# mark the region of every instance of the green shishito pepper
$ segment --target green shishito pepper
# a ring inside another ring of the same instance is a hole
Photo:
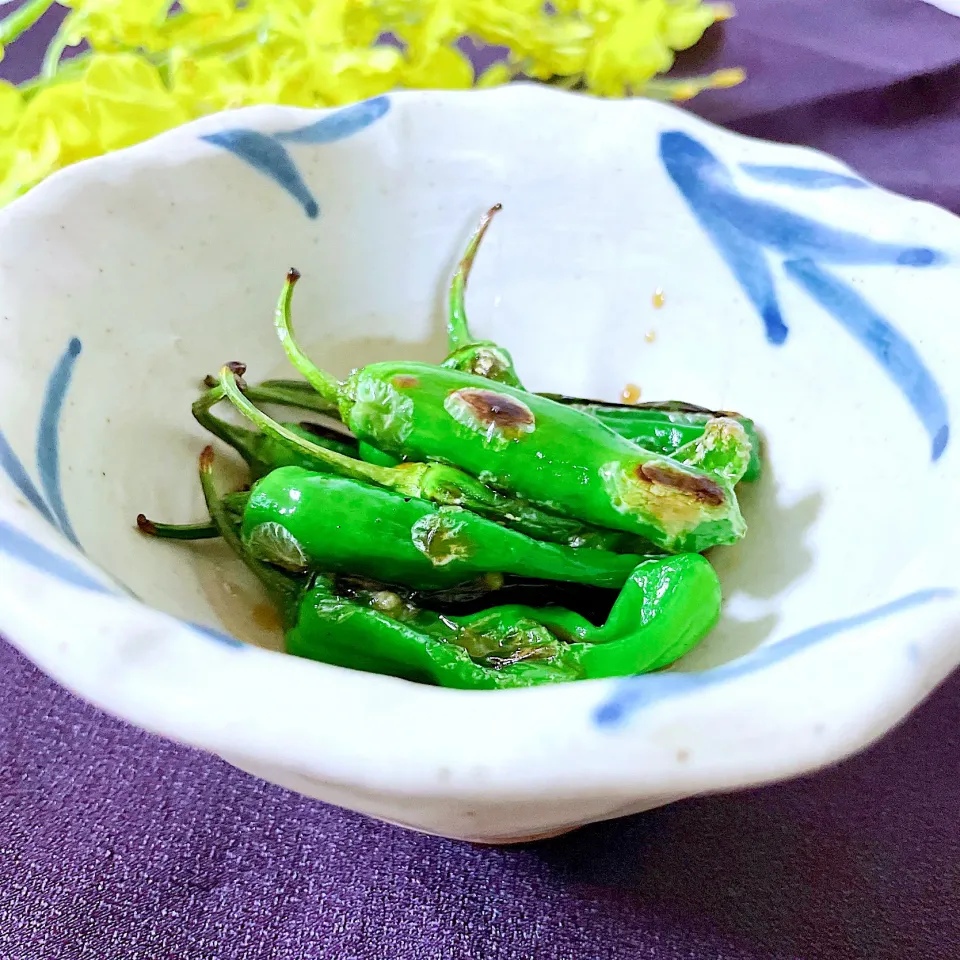
[[[604,528],[631,532],[667,550],[700,552],[716,545],[734,543],[747,529],[730,482],[702,470],[647,451],[613,432],[591,415],[501,383],[493,390],[488,379],[423,363],[378,363],[359,369],[343,384],[313,365],[296,344],[291,330],[290,301],[299,273],[291,270],[276,312],[278,333],[289,358],[307,380],[327,401],[338,400],[343,421],[358,439],[405,460],[433,460],[456,465],[485,484],[553,512]]]
[[[729,459],[742,460],[742,449],[733,451],[734,442],[741,448],[750,443],[749,461],[741,476],[731,479],[736,470],[726,464],[721,472],[731,482],[758,480],[761,467],[759,437],[751,420],[732,414],[718,413],[676,402],[653,405],[630,406],[569,398],[540,393],[591,414],[620,435],[653,452],[675,457],[678,449],[699,442],[710,419],[730,417],[737,420],[746,434],[745,441],[728,428],[724,440]],[[465,306],[465,291],[476,255],[494,215],[502,208],[498,203],[483,218],[472,238],[451,284],[448,311],[448,356],[443,366],[523,389],[510,353],[494,342],[477,340],[470,332]],[[681,454],[680,462],[699,463]]]
[[[559,580],[601,587],[620,587],[644,556],[591,549],[580,549],[536,540],[461,508],[446,508],[357,481],[289,466],[275,470],[255,484],[243,514],[242,535],[246,546],[255,557],[293,571],[345,572],[418,588],[439,589],[491,573],[516,574],[548,580]]]
[[[605,527],[632,532],[667,550],[700,552],[714,545],[736,542],[746,531],[731,484],[697,469],[645,451],[614,433],[592,417],[504,385],[493,391],[483,379],[419,364],[380,363],[355,372],[345,387],[341,414],[353,433],[394,453],[418,460],[433,457],[454,463],[489,486],[509,491],[546,509]]]
[[[569,610],[509,605],[462,617],[399,608],[379,593],[364,604],[336,597],[327,579],[318,577],[299,605],[297,620],[285,639],[288,653],[328,663],[464,689],[505,689],[557,682],[633,675],[665,667],[692,649],[715,626],[720,610],[720,587],[712,567],[700,555],[687,554],[644,562],[630,574],[604,627],[596,627]]]
[[[540,540],[624,552],[636,552],[637,539],[618,531],[602,530],[576,520],[551,514],[529,503],[496,492],[468,474],[452,466],[436,463],[405,463],[389,466],[353,459],[326,445],[321,445],[275,421],[253,403],[238,383],[236,364],[221,369],[220,386],[209,395],[216,399],[228,398],[240,412],[259,428],[264,437],[264,441],[288,447],[283,458],[275,457],[275,465],[293,463],[312,470],[326,472],[358,480],[446,506],[463,507]]]
[[[592,415],[620,435],[651,451],[670,456],[675,455],[678,449],[699,439],[708,423],[715,419],[734,419],[742,428],[750,445],[749,463],[741,480],[752,483],[760,478],[762,468],[760,436],[753,421],[736,413],[714,411],[679,401],[660,402],[631,405],[575,398],[554,394],[541,395]]]
[[[685,555],[644,562],[631,572],[604,626],[598,627],[569,610],[509,605],[462,617],[445,616],[412,607],[395,595],[383,590],[350,599],[337,594],[331,579],[323,575],[304,581],[281,574],[253,557],[235,530],[228,512],[213,486],[213,448],[206,448],[200,459],[201,482],[212,520],[226,541],[260,578],[279,609],[286,629],[286,646],[289,653],[330,664],[463,689],[486,690],[516,688],[554,682],[630,675],[664,667],[691,649],[715,624],[720,612],[720,587],[711,565],[699,555]]]
[[[501,204],[496,204],[483,218],[478,228],[472,237],[452,281],[449,294],[447,329],[448,333],[448,356],[442,366],[522,388],[512,357],[506,349],[490,340],[477,340],[470,331],[465,309],[465,293],[474,261],[484,236],[495,214],[501,210]]]

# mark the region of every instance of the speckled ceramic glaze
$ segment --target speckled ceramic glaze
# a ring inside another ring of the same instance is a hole
[[[707,791],[736,788],[803,772],[855,751],[895,723],[960,661],[956,565],[958,452],[949,430],[960,401],[955,307],[960,299],[960,225],[944,211],[887,194],[821,154],[736,137],[676,109],[649,102],[600,102],[538,88],[516,87],[487,93],[401,94],[333,112],[259,108],[211,117],[124,152],[67,169],[0,214],[0,631],[50,674],[82,696],[131,722],[221,755],[244,769],[312,796],[418,829],[491,843],[547,834]],[[271,313],[287,267],[303,271],[294,310],[301,339],[317,360],[340,374],[371,359],[442,357],[442,294],[456,256],[483,209],[505,204],[476,266],[468,304],[476,329],[507,344],[531,388],[614,399],[627,382],[640,385],[645,399],[680,399],[752,415],[767,438],[768,469],[762,482],[741,495],[750,531],[743,544],[713,553],[727,597],[721,625],[686,661],[659,675],[499,693],[445,691],[284,656],[257,585],[216,542],[187,546],[147,541],[133,529],[136,513],[183,522],[204,516],[194,465],[204,439],[188,413],[200,379],[227,360],[247,361],[251,380],[287,374]]]

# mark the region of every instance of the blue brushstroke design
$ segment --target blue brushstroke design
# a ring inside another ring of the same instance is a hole
[[[96,579],[72,561],[49,549],[5,521],[0,520],[0,551],[25,564],[66,584],[100,594],[116,596],[116,591]],[[235,638],[214,629],[187,621],[178,621],[196,633],[232,648],[242,648],[247,646]]]
[[[302,177],[295,163],[283,143],[307,145],[324,145],[348,138],[367,128],[388,113],[391,105],[390,97],[382,96],[347,107],[304,127],[269,135],[245,128],[237,128],[203,136],[202,140],[229,151],[259,172],[269,176],[300,203],[308,217],[315,219],[320,213],[319,204]]]
[[[767,341],[774,345],[784,345],[789,332],[782,315],[767,255],[779,254],[791,279],[800,284],[870,351],[904,393],[932,439],[934,462],[941,456],[949,440],[948,414],[943,395],[911,344],[850,289],[821,268],[820,264],[928,267],[944,263],[948,258],[936,249],[877,242],[867,237],[830,227],[769,202],[746,197],[739,191],[728,168],[698,140],[681,131],[666,131],[660,136],[660,155],[666,171],[763,320]],[[827,171],[805,171],[800,168],[745,165],[749,172],[772,176],[771,170],[787,176],[827,175]]]
[[[716,209],[711,200],[715,193],[735,193],[736,189],[729,172],[715,157],[686,135],[674,132],[661,134],[660,145],[661,159],[669,175],[684,197],[694,215],[728,265],[763,321],[767,340],[776,346],[785,342],[788,333],[779,305],[770,269],[760,245],[740,231]]]
[[[68,584],[99,593],[112,594],[113,590],[97,580],[76,564],[39,543],[0,519],[0,550],[17,560],[25,563]]]
[[[38,490],[29,476],[23,464],[0,429],[0,467],[23,496],[41,515],[51,526],[58,528],[57,521]]]
[[[297,167],[284,146],[270,136],[249,129],[232,129],[204,136],[200,139],[229,151],[247,163],[256,170],[270,177],[300,203],[307,215],[312,219],[319,215],[319,204],[302,178]]]
[[[223,645],[233,648],[246,648],[246,644],[229,635],[217,630],[197,623],[186,621],[179,621],[194,631]]]
[[[945,257],[933,249],[878,242],[860,235],[828,226],[767,201],[745,197],[738,191],[728,170],[707,148],[686,133],[675,131],[661,134],[660,153],[666,170],[706,230],[712,234],[718,223],[725,223],[760,246],[791,258],[810,258],[822,262],[853,265],[894,265],[929,266],[945,262]]]
[[[843,633],[933,601],[955,596],[955,591],[948,588],[932,588],[913,593],[863,613],[815,626],[755,652],[735,662],[698,674],[668,673],[625,678],[617,683],[610,697],[596,708],[592,718],[598,727],[609,729],[621,727],[641,708],[754,673],[795,656],[801,652]]]
[[[784,343],[789,332],[783,318],[770,268],[760,245],[720,218],[704,218],[697,213],[698,219],[724,258],[763,321],[766,338],[771,344],[779,346]]]
[[[933,462],[941,457],[949,440],[949,417],[946,401],[935,379],[914,347],[851,287],[808,259],[786,261],[784,268],[787,275],[804,289],[856,339],[884,369],[909,402],[931,439]]]
[[[779,165],[741,164],[740,169],[750,177],[760,182],[779,184],[806,190],[818,190],[842,187],[854,189],[868,188],[869,184],[864,180],[851,176],[834,172],[802,167]]]
[[[370,126],[387,114],[390,110],[391,102],[389,96],[382,96],[346,107],[305,127],[273,134],[276,140],[299,144],[322,145],[328,144],[351,137]]]
[[[80,550],[80,545],[69,519],[63,498],[60,472],[59,433],[62,410],[76,361],[82,350],[81,341],[74,336],[70,341],[65,351],[51,374],[46,387],[37,433],[36,450],[37,466],[41,485],[49,505],[58,522],[61,532]]]

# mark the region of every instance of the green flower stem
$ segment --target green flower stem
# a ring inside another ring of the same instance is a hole
[[[0,45],[8,45],[17,39],[37,22],[54,4],[53,0],[29,0],[0,22]]]

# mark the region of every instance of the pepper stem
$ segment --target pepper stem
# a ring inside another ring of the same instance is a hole
[[[217,491],[213,473],[215,455],[212,446],[207,446],[202,452],[199,459],[199,475],[205,501],[212,520],[220,535],[231,549],[258,578],[272,599],[282,611],[285,621],[289,624],[295,621],[299,602],[303,592],[301,584],[262,563],[253,556],[244,544],[231,520],[223,499]]]
[[[301,275],[296,269],[290,269],[287,274],[284,286],[276,308],[275,317],[275,327],[284,350],[293,365],[324,400],[335,406],[339,406],[340,392],[340,385],[337,380],[314,365],[300,348],[294,338],[291,314],[291,303],[294,288]]]
[[[192,413],[196,421],[206,430],[236,450],[248,464],[257,457],[251,442],[256,439],[256,432],[229,423],[213,415],[212,408],[223,399],[224,393],[218,384],[211,388],[192,405]],[[243,368],[233,364],[233,371]]]
[[[278,406],[296,407],[305,410],[339,418],[339,407],[322,397],[307,383],[301,384],[299,389],[295,388],[275,386],[266,383],[251,387],[247,387],[243,392],[256,404],[274,404]]]
[[[478,250],[494,216],[502,209],[502,205],[498,203],[485,214],[470,241],[452,281],[449,293],[448,328],[448,355],[477,342],[470,332],[465,307],[465,294],[471,272]]]
[[[369,464],[313,443],[283,426],[257,407],[244,395],[236,381],[236,375],[230,367],[223,367],[220,373],[220,386],[216,389],[233,403],[237,410],[265,434],[306,455],[324,464],[326,468],[341,476],[390,488],[396,487],[399,479],[392,468]]]
[[[139,530],[146,535],[160,539],[189,541],[218,538],[221,533],[212,521],[186,524],[169,524],[152,521],[142,513],[137,516],[137,525]],[[235,523],[239,523],[247,504],[250,494],[244,491],[224,495],[221,499],[224,511],[233,518]]]
[[[319,413],[339,419],[339,406],[324,400],[306,381],[277,379],[264,381],[255,386],[242,385],[241,389],[255,403],[294,407]],[[202,381],[204,388],[211,389],[218,386],[219,380],[216,376],[206,375]],[[229,366],[240,368],[245,372],[245,364],[232,364]]]
[[[220,538],[220,532],[213,522],[177,525],[154,522],[141,513],[137,517],[137,527],[143,533],[154,538],[185,541],[193,541]]]

